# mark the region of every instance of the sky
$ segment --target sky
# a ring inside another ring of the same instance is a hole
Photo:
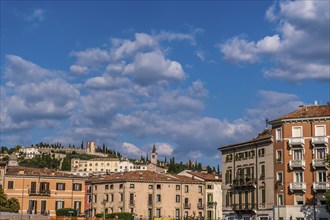
[[[266,119],[271,120],[295,110],[301,105],[324,104],[330,101],[329,37],[329,0],[307,1],[108,1],[11,1],[1,0],[1,116],[1,146],[13,147],[17,145],[28,146],[41,142],[80,146],[81,142],[94,141],[100,146],[104,144],[110,148],[120,151],[123,156],[137,158],[150,153],[154,143],[160,159],[175,157],[177,161],[197,161],[207,165],[216,166],[221,163],[219,147],[250,140],[266,128]]]

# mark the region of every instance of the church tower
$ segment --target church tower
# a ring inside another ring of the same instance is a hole
[[[158,162],[158,155],[157,154],[155,145],[153,145],[153,147],[151,157],[151,163],[153,164],[157,164]]]

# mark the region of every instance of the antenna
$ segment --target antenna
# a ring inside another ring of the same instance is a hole
[[[266,129],[268,129],[268,125],[269,119],[267,118],[265,119]]]

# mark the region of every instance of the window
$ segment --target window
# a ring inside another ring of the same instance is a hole
[[[304,203],[304,198],[303,194],[295,194],[294,197],[295,201],[295,205],[303,205]]]
[[[302,127],[298,126],[294,126],[293,128],[292,126],[292,137],[302,137]]]
[[[276,175],[276,180],[280,186],[281,185],[283,184],[283,173],[281,172],[277,172]]]
[[[82,189],[82,184],[77,183],[73,183],[73,191],[81,191]]]
[[[148,185],[148,189],[153,189],[153,185]]]
[[[284,198],[283,194],[278,194],[278,196],[277,201],[278,205],[284,205],[284,204],[283,201],[284,203]]]
[[[109,190],[109,185],[108,184],[106,185],[105,186],[106,191],[108,188]]]
[[[187,193],[189,192],[189,187],[190,186],[186,185],[184,187],[184,192]]]
[[[159,184],[158,183],[156,188],[158,189],[161,189],[161,185]]]
[[[326,134],[325,130],[326,132],[325,125],[316,125],[315,128],[315,136],[321,137],[319,136],[326,136]]]
[[[12,181],[8,181],[8,189],[13,189],[14,187],[14,182]]]
[[[153,195],[152,194],[148,194],[148,205],[152,205],[153,201],[152,203],[153,199]]]
[[[64,201],[56,201],[55,205],[55,209],[60,209],[64,208]]]
[[[57,183],[56,186],[56,190],[65,190],[65,183]]]
[[[264,204],[266,203],[266,189],[264,188],[262,188],[261,191],[262,196],[261,203]]]
[[[229,169],[226,171],[225,182],[227,184],[231,184],[232,182],[232,171],[233,170]]]
[[[114,200],[114,194],[110,194],[110,202],[113,202]]]
[[[94,195],[94,201],[96,204],[97,200],[97,195]]]
[[[282,139],[282,129],[281,128],[277,128],[276,130],[275,139],[277,141],[281,141]]]
[[[81,201],[74,201],[74,209],[78,211],[79,214],[81,210]]]
[[[261,169],[260,174],[260,179],[263,179],[261,180],[265,179],[265,164],[260,164],[260,171]]]
[[[316,148],[316,155],[317,159],[325,159],[326,157],[326,150],[323,146],[322,148]]]
[[[213,189],[213,185],[212,184],[208,184],[207,187],[207,189]]]
[[[266,149],[262,148],[258,150],[259,157],[263,157],[265,154],[265,150]]]
[[[176,209],[175,212],[175,216],[176,220],[179,220],[180,218],[180,209]]]
[[[318,171],[317,175],[318,173],[317,177],[318,175],[318,182],[327,182],[327,178],[326,171]]]
[[[104,199],[105,201],[109,201],[109,195],[107,194],[105,194],[105,198]]]
[[[304,181],[303,178],[303,172],[300,172],[298,171],[294,173],[294,180],[296,183],[300,183]]]
[[[161,216],[161,209],[157,208],[156,211],[156,217],[160,218]]]
[[[202,186],[198,186],[198,192],[201,193],[202,193]]]
[[[124,194],[120,193],[120,201],[123,201],[124,196],[122,195]]]
[[[282,150],[276,150],[276,161],[277,163],[281,163],[282,161]]]
[[[176,185],[176,190],[180,190],[180,185]]]
[[[176,195],[176,202],[180,202],[180,195]]]
[[[296,160],[302,160],[303,158],[303,154],[302,149],[295,149],[293,152],[293,159]]]
[[[112,183],[110,186],[110,189],[113,189],[114,187]]]
[[[161,202],[161,196],[162,195],[158,194],[156,196],[156,202]]]
[[[134,189],[135,185],[134,187],[134,184],[130,184],[130,188],[133,189]]]
[[[123,189],[123,184],[120,184],[119,187],[119,189]]]

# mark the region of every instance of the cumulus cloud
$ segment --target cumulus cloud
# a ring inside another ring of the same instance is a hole
[[[257,41],[249,41],[240,37],[234,37],[224,43],[217,45],[225,59],[234,62],[239,62],[256,63],[263,59],[270,58],[274,64],[272,68],[264,70],[264,76],[269,77],[280,78],[295,82],[309,79],[320,80],[329,80],[330,65],[329,64],[330,57],[329,53],[330,47],[329,37],[330,30],[329,19],[330,21],[329,5],[329,1],[281,1],[278,6],[275,4],[271,5],[266,12],[266,18],[270,21],[277,21],[277,34],[271,36],[267,36]]]
[[[88,72],[88,68],[85,66],[77,65],[73,65],[71,66],[70,67],[70,72],[74,73],[83,74]]]
[[[185,79],[185,74],[180,63],[165,58],[163,54],[159,51],[155,51],[151,52],[145,53],[140,53],[135,56],[134,62],[126,66],[125,71],[128,74],[132,74],[135,81],[140,84],[143,85],[153,84],[154,83],[168,81],[181,81]]]
[[[129,154],[132,155],[136,156],[145,155],[145,152],[144,152],[136,146],[135,145],[130,143],[124,142],[122,145],[122,150],[123,148],[124,152]]]
[[[71,66],[70,68],[71,72],[72,70],[78,72],[78,73],[82,71],[85,72],[87,71],[87,68],[96,69],[108,62],[109,62],[110,58],[110,52],[99,48],[90,48],[83,51],[74,51],[70,53],[70,56],[73,56],[77,58],[76,64]]]

